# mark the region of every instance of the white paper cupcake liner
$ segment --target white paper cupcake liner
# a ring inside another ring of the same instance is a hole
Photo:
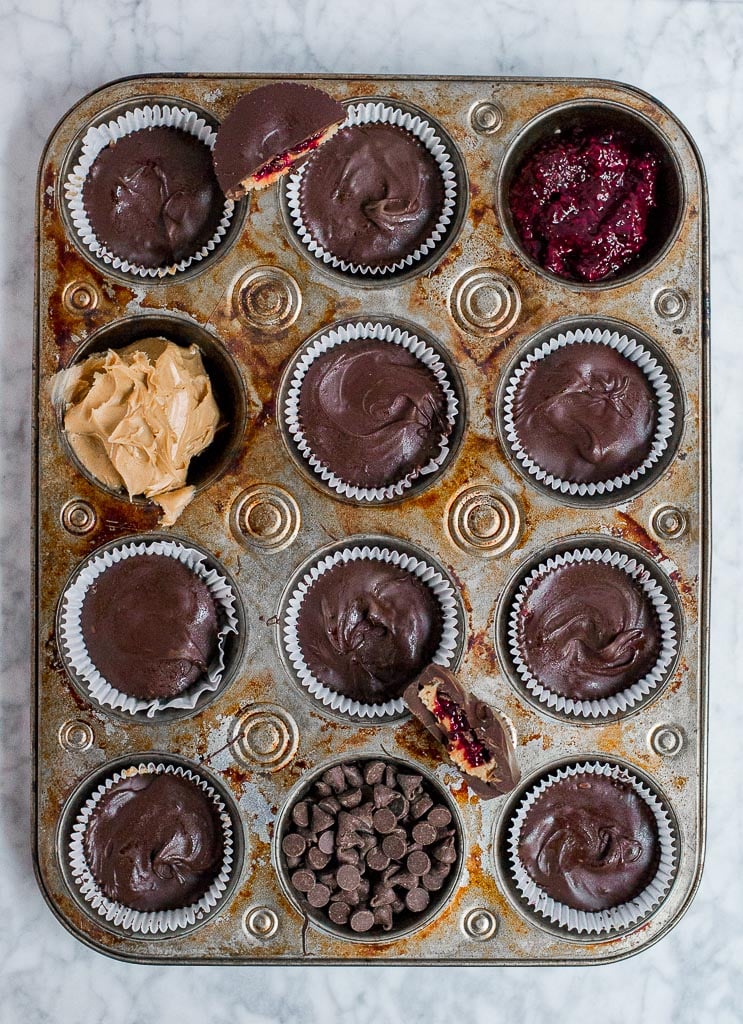
[[[446,365],[437,352],[418,337],[397,327],[377,322],[345,324],[334,328],[315,340],[302,354],[294,368],[285,399],[282,414],[288,432],[298,451],[324,483],[340,496],[362,502],[386,502],[400,497],[418,478],[439,471],[449,455],[451,439],[459,413],[459,401],[452,385]],[[316,359],[334,347],[357,340],[372,339],[402,347],[416,357],[431,373],[443,390],[447,409],[446,416],[450,429],[449,434],[441,434],[438,453],[426,465],[413,470],[401,479],[384,487],[362,487],[343,481],[319,458],[313,453],[302,429],[299,410],[299,402],[302,383],[309,368]]]
[[[583,548],[552,556],[529,573],[520,586],[513,602],[508,624],[508,643],[513,664],[523,683],[530,693],[551,710],[583,718],[596,719],[628,710],[640,702],[663,681],[676,653],[677,647],[677,627],[672,607],[662,587],[643,564],[626,554],[608,549]],[[523,602],[532,583],[539,577],[568,564],[587,561],[600,562],[624,571],[638,583],[651,602],[659,620],[661,635],[660,649],[656,663],[648,673],[629,687],[609,697],[592,700],[577,700],[558,694],[544,686],[533,674],[522,658],[519,646],[518,624]]]
[[[223,214],[212,238],[197,251],[177,263],[161,267],[146,267],[131,263],[112,252],[96,237],[83,204],[83,188],[90,169],[100,152],[111,143],[135,132],[157,127],[169,127],[183,131],[197,138],[212,150],[216,140],[216,132],[196,111],[183,107],[156,104],[134,108],[107,123],[89,128],[84,137],[79,161],[68,176],[64,185],[65,197],[72,222],[80,240],[93,256],[119,271],[144,278],[161,278],[177,274],[212,253],[225,236],[233,216],[235,205],[233,201],[225,199]]]
[[[561,333],[545,342],[525,357],[514,371],[505,390],[503,419],[506,439],[512,452],[525,470],[539,482],[557,492],[580,497],[609,494],[636,481],[650,470],[659,460],[667,449],[674,425],[675,411],[673,392],[665,370],[658,361],[639,341],[626,335],[597,328]],[[530,365],[571,344],[602,344],[614,349],[641,369],[647,378],[655,396],[657,412],[657,423],[650,451],[642,463],[630,472],[604,481],[585,483],[578,483],[556,477],[534,462],[520,440],[514,419],[513,404],[520,384]]]
[[[327,687],[314,676],[305,661],[299,640],[297,627],[302,603],[316,580],[335,565],[360,559],[369,559],[390,563],[414,575],[431,589],[439,602],[442,614],[442,636],[437,650],[432,659],[433,663],[446,667],[451,665],[455,656],[459,634],[458,606],[454,589],[446,577],[431,565],[415,556],[387,547],[365,545],[346,548],[323,557],[309,569],[298,583],[288,601],[281,626],[284,649],[302,685],[320,702],[333,710],[350,715],[370,719],[402,714],[408,709],[401,697],[378,704],[369,704],[354,700]]]
[[[515,812],[508,833],[508,857],[510,873],[518,891],[532,910],[553,924],[575,933],[602,934],[615,929],[625,929],[641,921],[664,899],[674,879],[677,865],[677,845],[668,811],[656,795],[635,775],[623,767],[599,762],[583,762],[553,771],[524,795]],[[529,875],[518,854],[521,831],[528,812],[538,798],[554,783],[580,774],[601,775],[617,779],[632,787],[650,807],[657,823],[659,847],[659,861],[654,878],[640,894],[630,901],[602,911],[590,912],[572,908],[550,897]]]
[[[348,105],[346,121],[337,129],[372,123],[385,123],[399,126],[414,135],[434,157],[441,173],[444,189],[444,201],[441,214],[431,234],[414,252],[391,263],[380,266],[370,266],[352,263],[339,259],[317,242],[304,222],[300,199],[302,179],[309,161],[289,176],[286,192],[289,213],[298,237],[312,255],[328,266],[346,273],[379,276],[389,275],[409,267],[430,253],[442,239],[453,219],[457,198],[457,181],[452,160],[442,141],[428,121],[381,102],[367,102]]]
[[[149,762],[119,771],[99,785],[80,810],[73,824],[68,846],[68,858],[73,878],[80,894],[108,923],[131,932],[144,935],[173,932],[189,927],[201,920],[221,899],[229,883],[234,867],[234,846],[232,821],[223,801],[211,785],[192,770],[171,764]],[[201,898],[189,906],[172,910],[146,912],[133,909],[106,897],[99,887],[86,860],[84,846],[85,834],[92,816],[100,800],[119,782],[136,774],[154,774],[176,774],[198,786],[213,800],[219,814],[223,837],[223,859],[218,875]]]
[[[78,570],[62,596],[60,619],[60,646],[70,669],[85,685],[91,697],[101,705],[132,714],[145,711],[149,718],[166,709],[193,709],[203,693],[216,691],[223,677],[225,665],[225,644],[227,635],[239,633],[235,595],[228,581],[215,570],[206,566],[204,553],[177,542],[158,540],[150,542],[133,542],[95,554]],[[145,700],[124,693],[112,686],[99,672],[90,657],[82,634],[81,621],[83,603],[90,585],[111,566],[128,558],[148,555],[162,555],[174,558],[186,566],[206,583],[216,607],[219,628],[217,651],[205,677],[174,698]]]

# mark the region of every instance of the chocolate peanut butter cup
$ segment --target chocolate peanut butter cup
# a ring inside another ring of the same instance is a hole
[[[346,121],[330,140],[288,179],[287,199],[292,225],[306,250],[327,265],[344,273],[376,276],[389,275],[410,267],[434,250],[448,232],[453,221],[458,187],[453,161],[433,126],[422,118],[381,102],[361,102],[348,106]]]
[[[390,322],[344,322],[311,339],[295,358],[286,373],[280,407],[291,453],[310,469],[319,482],[341,498],[367,503],[399,500],[412,486],[434,477],[442,470],[461,434],[461,397],[455,374],[429,341]]]
[[[289,895],[311,922],[346,939],[367,942],[389,941],[424,925],[442,909],[457,883],[463,852],[458,816],[446,792],[416,765],[377,756],[335,763],[317,773],[297,791],[283,811],[277,831],[277,857],[282,881]]]
[[[548,339],[527,354],[511,374],[503,395],[502,422],[506,443],[524,471],[542,486],[570,497],[592,497],[615,493],[642,480],[665,457],[673,434],[676,412],[673,391],[664,367],[642,343],[628,335],[613,331],[589,328],[566,331]]]
[[[239,632],[239,615],[236,594],[228,580],[209,564],[203,552],[172,541],[134,542],[102,548],[77,569],[61,597],[58,621],[60,649],[69,672],[100,705],[133,714],[152,716],[166,709],[190,710],[221,685],[226,670],[230,642]]]
[[[522,580],[511,603],[508,620],[508,642],[512,665],[528,692],[548,709],[570,716],[596,720],[634,708],[666,679],[677,650],[677,631],[674,611],[663,587],[644,564],[624,553],[606,548],[567,550],[542,562]]]
[[[87,129],[78,161],[65,181],[65,198],[70,219],[82,247],[98,260],[125,274],[154,279],[173,275],[208,257],[224,239],[234,214],[234,203],[224,196],[214,172],[211,152],[217,136],[213,128],[197,111],[186,107],[156,104],[128,109],[116,119]]]
[[[234,827],[231,815],[218,792],[204,777],[180,765],[153,761],[114,771],[97,786],[78,811],[68,840],[67,855],[73,885],[85,903],[115,928],[142,935],[175,932],[192,926],[210,914],[225,894],[233,872],[235,857]]]
[[[360,546],[337,547],[328,554],[312,560],[289,585],[280,620],[280,634],[283,651],[298,681],[313,697],[327,707],[354,718],[380,720],[406,712],[402,695],[406,686],[431,662],[446,666],[456,661],[461,640],[461,614],[453,586],[447,577],[430,562],[396,546],[391,538],[387,544],[369,542]]]
[[[646,918],[665,897],[673,881],[677,864],[676,841],[670,815],[662,799],[628,768],[602,762],[582,762],[560,768],[531,783],[517,803],[507,826],[507,850],[510,881],[526,907],[552,924],[572,932],[592,935],[632,927]]]

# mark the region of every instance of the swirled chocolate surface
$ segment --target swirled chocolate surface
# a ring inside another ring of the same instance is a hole
[[[648,222],[651,211],[657,204],[656,185],[659,168],[659,158],[621,131],[576,128],[547,141],[526,157],[510,189],[509,201],[513,218],[526,252],[542,267],[563,278],[589,282],[606,280],[637,260],[648,242]]]
[[[657,424],[657,410],[653,389],[646,375],[631,361],[605,344],[574,342],[529,365],[514,394],[513,411],[515,431],[526,452],[538,466],[562,480],[578,483],[596,483],[629,473],[641,465],[650,453]]]
[[[413,253],[432,233],[443,209],[444,187],[438,164],[422,143],[406,129],[386,123],[373,123],[342,128],[310,158],[305,167],[300,190],[300,204],[304,223],[315,241],[339,260],[370,267],[390,264]]]
[[[170,265],[194,254],[214,236],[223,213],[225,200],[216,179],[210,149],[197,138],[184,131],[166,127],[155,127],[134,132],[109,145],[95,158],[83,187],[83,203],[96,238],[114,254],[136,265],[153,268]]]
[[[435,376],[421,361],[401,346],[372,339],[344,342],[313,360],[302,382],[299,399],[299,417],[302,430],[312,452],[343,482],[363,487],[383,487],[419,473],[440,451],[442,439],[451,433],[452,425],[448,420],[446,396]]]
[[[439,602],[429,587],[408,571],[375,559],[357,559],[338,563],[319,577],[306,594],[300,608],[297,630],[301,652],[312,674],[331,690],[365,703],[382,703],[401,696],[407,684],[431,661],[441,641],[443,620]]]
[[[562,565],[537,578],[529,586],[522,603],[518,620],[518,646],[522,659],[539,682],[551,691],[576,700],[592,700],[608,697],[630,686],[648,673],[657,661],[661,642],[660,623],[651,601],[640,585],[622,569],[602,563],[583,561]]]
[[[175,558],[161,555],[136,555],[118,562],[103,571],[88,589],[83,602],[81,620],[83,638],[92,662],[104,678],[117,689],[139,699],[171,698],[182,692],[204,675],[217,649],[218,626],[215,605],[206,583]]]
[[[98,885],[108,898],[139,911],[160,911],[189,906],[202,897],[219,873],[223,854],[223,837],[217,809],[213,801],[193,782],[172,774],[136,774],[115,784],[93,811],[84,839],[84,850],[87,863]]]
[[[529,875],[549,896],[574,909],[595,912],[620,905],[637,897],[654,878],[659,858],[659,842],[657,822],[650,806],[627,782],[601,775],[582,773],[551,784],[540,796],[527,813],[520,833],[518,856]]]

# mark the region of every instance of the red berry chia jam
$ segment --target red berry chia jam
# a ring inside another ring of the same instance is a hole
[[[253,175],[254,180],[258,182],[287,168],[302,156],[315,150],[321,142],[324,132],[321,131],[305,140],[295,149],[286,151],[263,164]]]
[[[525,159],[510,189],[509,201],[513,219],[526,252],[545,269],[563,278],[594,283],[611,277],[635,259],[646,245],[649,212],[656,204],[656,185],[659,169],[658,156],[634,143],[629,136],[619,130],[593,131],[577,128],[543,143]]]
[[[448,745],[451,751],[455,749],[464,755],[467,764],[473,768],[478,767],[492,760],[492,755],[477,738],[462,708],[443,694],[439,692],[436,697],[432,712],[436,718],[446,729],[448,736]]]

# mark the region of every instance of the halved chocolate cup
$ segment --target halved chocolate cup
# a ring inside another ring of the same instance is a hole
[[[331,136],[345,119],[347,113],[340,103],[319,89],[296,82],[280,82],[261,86],[240,98],[219,129],[213,152],[214,166],[220,186],[230,199],[239,199],[250,190],[267,187],[283,175],[300,159],[314,150]]]

